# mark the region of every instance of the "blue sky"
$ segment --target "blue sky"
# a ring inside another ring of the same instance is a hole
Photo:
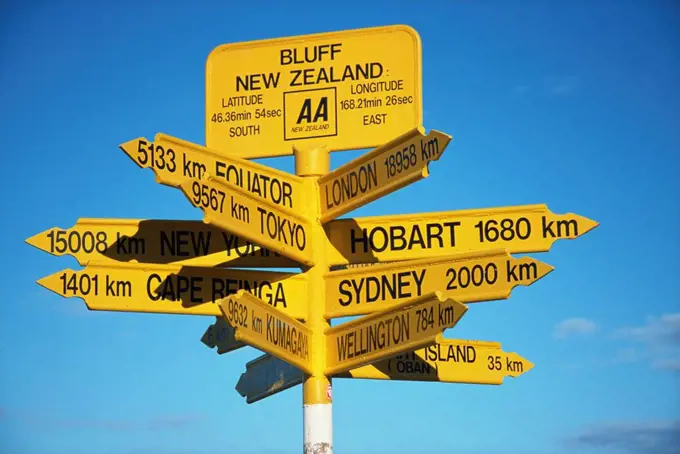
[[[156,184],[150,171],[137,168],[117,147],[122,142],[160,132],[204,144],[204,64],[208,52],[223,43],[398,23],[412,25],[420,34],[423,45],[424,126],[455,137],[442,159],[431,166],[431,177],[350,213],[359,216],[544,203],[555,213],[576,213],[599,221],[601,226],[578,240],[557,242],[549,253],[534,255],[555,267],[555,271],[529,288],[518,287],[508,300],[475,304],[449,337],[496,341],[536,364],[531,372],[498,386],[347,380],[334,381],[334,442],[337,453],[413,453],[438,452],[518,454],[583,452],[606,453],[667,453],[672,440],[680,440],[680,292],[679,288],[680,156],[680,36],[678,4],[670,1],[474,2],[346,2],[330,5],[300,1],[279,6],[263,2],[120,2],[106,10],[81,2],[3,2],[0,31],[0,79],[3,166],[2,231],[6,246],[1,275],[5,303],[0,320],[0,451],[20,454],[166,454],[300,452],[302,440],[302,396],[298,387],[249,406],[233,389],[247,362],[259,354],[250,348],[219,356],[199,341],[212,318],[149,314],[89,312],[80,299],[64,299],[34,284],[38,278],[78,264],[70,257],[55,258],[24,243],[27,237],[54,226],[69,227],[80,217],[200,219],[201,215],[179,191]],[[292,173],[292,156],[261,161]],[[333,153],[332,167],[361,155],[363,151]]]

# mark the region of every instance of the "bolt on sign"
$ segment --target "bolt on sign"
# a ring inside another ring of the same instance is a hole
[[[151,169],[157,183],[182,192],[190,204],[203,214],[203,220],[80,218],[69,228],[53,227],[29,237],[25,242],[52,255],[74,257],[82,269],[66,269],[37,280],[38,284],[66,298],[81,298],[90,310],[216,317],[199,340],[221,355],[250,347],[266,354],[248,363],[235,388],[250,404],[303,383],[304,405],[318,408],[323,417],[305,417],[305,446],[332,447],[328,427],[332,394],[330,378],[389,380],[500,385],[506,376],[517,377],[535,366],[517,353],[505,353],[497,342],[446,339],[443,331],[456,328],[472,303],[509,299],[515,286],[532,286],[555,269],[534,257],[516,257],[510,254],[548,252],[555,240],[579,238],[600,224],[576,213],[554,214],[543,204],[351,218],[340,217],[428,176],[430,162],[456,158],[453,153],[444,154],[452,135],[422,127],[421,40],[411,27],[389,26],[217,46],[206,60],[206,147],[159,132],[152,141],[139,136],[118,146],[138,167]],[[295,155],[296,175],[248,160],[256,157]],[[329,172],[330,151],[373,148],[358,158]],[[349,322],[330,327],[329,319],[361,316]]]
[[[422,54],[420,37],[413,28],[402,25],[389,26],[220,45],[209,54],[206,65],[206,145],[230,155],[246,158],[291,155],[294,147],[314,148],[322,146],[334,151],[376,147],[422,124]]]

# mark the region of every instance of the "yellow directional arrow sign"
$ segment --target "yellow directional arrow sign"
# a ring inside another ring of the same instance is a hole
[[[221,317],[217,317],[216,322],[208,327],[200,341],[211,349],[217,347],[217,353],[221,355],[236,350],[245,346],[245,344],[235,339],[235,329],[230,325]]]
[[[320,222],[325,223],[391,192],[428,176],[428,162],[439,159],[452,137],[434,130],[426,135],[422,127],[418,127],[319,178],[318,182],[320,191],[321,215]]]
[[[176,264],[202,266],[218,266],[227,263],[231,266],[240,267],[273,267],[278,268],[299,267],[298,263],[237,236],[199,221],[128,219],[100,219],[80,218],[72,228],[64,229],[55,227],[37,234],[27,239],[27,243],[39,249],[57,256],[68,255],[75,257],[79,264],[84,265],[93,260],[104,262],[130,262],[160,264],[172,263]]]
[[[423,296],[411,299],[379,312],[326,329],[326,375],[332,375],[418,348],[431,344],[445,329],[454,327],[467,310],[465,305],[446,297],[440,292],[433,292]]]
[[[236,157],[226,155],[202,146],[160,133],[155,136],[155,143],[143,138],[138,138],[124,143],[119,146],[140,168],[151,168],[156,175],[156,182],[177,188],[185,179],[203,179],[207,173],[239,187],[243,191],[248,192],[253,198],[266,201],[272,204],[302,212],[306,207],[302,179],[294,175],[260,164]]]
[[[217,302],[227,322],[236,329],[235,339],[275,356],[295,366],[309,374],[312,374],[311,355],[312,331],[306,326],[297,320],[282,313],[260,299],[244,291],[239,291],[236,295],[232,295]]]
[[[294,211],[252,197],[249,193],[230,183],[220,181],[210,174],[205,180],[187,179],[179,187],[193,205],[202,209],[204,213],[204,222],[236,234],[243,238],[268,248],[273,251],[304,264],[313,265],[310,237],[311,221]]]
[[[435,344],[417,350],[404,353],[338,375],[339,378],[356,378],[413,381],[433,381],[453,383],[484,384],[501,385],[506,376],[516,377],[533,369],[533,364],[515,353],[502,352],[500,343],[479,341],[446,339],[440,338]]]
[[[325,275],[326,287],[326,317],[331,318],[365,314],[382,310],[406,299],[439,290],[444,295],[465,303],[486,301],[509,298],[512,288],[518,285],[530,285],[552,271],[554,267],[529,257],[515,258],[510,256],[505,249],[479,252],[470,252],[428,259],[397,262],[330,272]]]
[[[307,289],[307,278],[302,274],[169,265],[135,264],[116,264],[91,261],[83,270],[77,271],[67,269],[38,280],[38,284],[64,297],[81,297],[90,310],[222,316],[216,301],[242,289],[249,291],[266,301],[274,310],[294,318],[307,319],[307,309],[305,300]]]
[[[341,219],[332,220],[324,226],[331,244],[328,251],[330,264],[347,264],[398,261],[442,256],[458,252],[487,250],[505,248],[511,253],[547,252],[556,240],[578,238],[598,226],[598,222],[576,214],[553,214],[545,204],[538,204],[481,209]]]

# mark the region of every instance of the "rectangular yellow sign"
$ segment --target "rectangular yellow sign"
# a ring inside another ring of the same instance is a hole
[[[27,239],[27,243],[41,250],[57,256],[72,255],[82,266],[91,261],[110,262],[132,262],[158,264],[177,264],[199,266],[218,266],[227,264],[233,267],[261,267],[290,268],[299,267],[299,263],[255,244],[250,241],[199,221],[171,220],[80,218],[72,228],[64,229],[55,227],[37,234]]]
[[[297,273],[271,272],[185,266],[142,264],[119,264],[91,262],[81,271],[67,269],[38,280],[38,284],[64,297],[78,297],[83,299],[90,310],[222,316],[216,301],[243,289],[266,301],[272,308],[293,318],[307,319],[307,307],[305,300],[307,293],[307,276]]]
[[[283,360],[310,374],[312,373],[312,331],[302,323],[278,311],[265,302],[249,293],[240,290],[236,295],[232,295],[218,301],[218,305],[228,323],[235,328],[235,339],[248,344]]]
[[[337,378],[353,378],[410,381],[429,381],[455,383],[500,385],[506,376],[516,377],[531,370],[535,365],[517,354],[502,352],[500,343],[480,341],[448,339],[441,338],[433,345],[405,353],[336,375]]]
[[[395,25],[220,45],[209,54],[206,64],[206,142],[209,147],[245,158],[292,155],[294,146],[310,148],[325,146],[332,151],[375,147],[422,123],[422,56],[420,36],[409,26]]]
[[[310,220],[296,212],[253,197],[247,192],[230,183],[220,181],[210,174],[205,180],[190,179],[183,182],[179,187],[193,205],[203,210],[205,223],[211,224],[265,247],[282,255],[306,265],[313,265],[312,252],[310,241],[311,224]]]
[[[186,179],[203,180],[208,173],[222,181],[230,183],[249,193],[253,198],[269,202],[274,205],[300,212],[305,210],[306,205],[302,179],[294,175],[270,167],[233,156],[224,152],[219,152],[169,135],[158,133],[153,143],[144,138],[134,139],[118,146],[140,167],[152,169],[156,176],[156,181],[161,184],[177,188]]]
[[[439,158],[451,140],[451,136],[432,130],[427,136],[421,126],[412,130],[319,178],[321,215],[320,222],[325,223],[333,219],[418,180],[428,176],[428,163]]]
[[[442,292],[434,292],[394,305],[390,308],[326,329],[326,374],[331,375],[390,357],[399,353],[423,347],[434,342],[437,336],[442,334],[445,329],[454,327],[467,310],[465,305],[443,296]]]
[[[554,267],[529,257],[515,258],[510,256],[506,250],[493,250],[489,251],[464,253],[428,259],[397,262],[330,272],[325,275],[326,289],[326,318],[332,318],[372,313],[386,309],[404,300],[435,291],[441,291],[443,295],[464,303],[487,301],[508,298],[513,288],[518,285],[530,285],[552,271]]]
[[[202,343],[211,349],[217,347],[217,353],[221,355],[236,350],[245,346],[246,344],[235,339],[235,329],[221,317],[217,317],[216,322],[208,327],[201,339]]]
[[[561,239],[573,239],[583,235],[599,225],[596,221],[571,213],[558,215],[551,212],[545,204],[536,204],[482,209],[352,218],[331,220],[325,227],[329,240],[328,258],[330,263],[336,265],[410,260],[437,257],[459,252],[489,250],[503,248],[512,253],[548,252],[555,241]]]

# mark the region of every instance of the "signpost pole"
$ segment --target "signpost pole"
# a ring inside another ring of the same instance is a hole
[[[325,293],[324,276],[329,270],[325,246],[325,231],[319,220],[320,216],[320,206],[318,196],[318,178],[330,172],[330,153],[326,147],[304,150],[295,149],[295,173],[304,179],[307,198],[307,210],[312,220],[312,226],[310,238],[315,265],[306,269],[308,277],[308,316],[306,324],[313,332],[313,344],[312,375],[306,375],[303,384],[303,400],[304,454],[333,454],[332,434],[332,394],[330,378],[324,375],[326,351],[324,331],[330,326],[325,317],[325,306],[322,301]]]

